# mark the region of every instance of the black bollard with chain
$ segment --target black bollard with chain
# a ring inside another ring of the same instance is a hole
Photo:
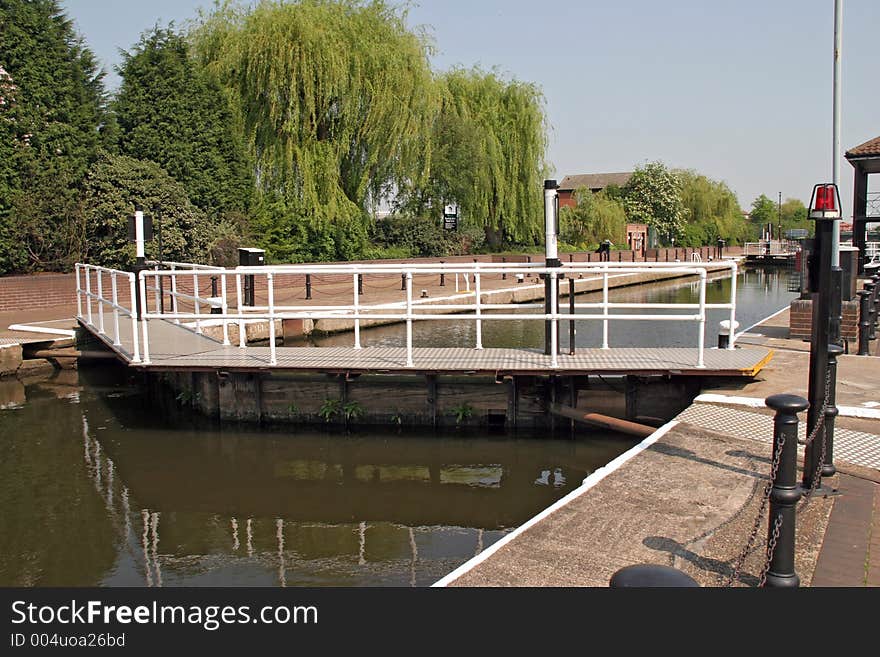
[[[798,413],[810,406],[805,398],[789,394],[779,394],[768,397],[765,401],[767,406],[777,412],[774,421],[774,438],[772,462],[776,472],[771,471],[772,487],[770,493],[770,503],[767,552],[768,561],[764,586],[771,587],[799,587],[799,578],[794,570],[796,505],[802,494],[797,482],[797,445]]]
[[[836,380],[838,357],[844,353],[844,348],[836,344],[828,344],[828,377],[829,385],[827,402],[825,410],[824,444],[821,449],[823,454],[821,476],[826,477],[832,476],[837,472],[833,462],[834,424],[839,411],[836,405]]]
[[[877,283],[872,281],[865,284],[864,288],[869,292],[868,296],[869,300],[868,308],[869,312],[869,326],[868,339],[872,340],[876,339],[875,330],[877,319],[877,292],[878,288]]]
[[[870,331],[871,327],[870,306],[870,300],[871,292],[866,288],[857,292],[859,299],[859,343],[857,355],[870,355]]]

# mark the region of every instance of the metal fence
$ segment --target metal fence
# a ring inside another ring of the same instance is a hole
[[[557,367],[560,342],[560,322],[602,322],[602,349],[609,349],[609,323],[616,321],[676,321],[696,324],[697,367],[704,367],[706,314],[709,309],[729,309],[731,326],[735,326],[737,262],[727,261],[704,265],[700,263],[567,263],[555,268],[536,263],[364,264],[298,265],[225,268],[211,268],[183,263],[165,263],[170,269],[151,268],[139,272],[140,322],[133,323],[135,353],[141,352],[144,363],[150,363],[150,321],[166,320],[182,324],[200,334],[207,325],[221,325],[223,345],[230,345],[230,326],[238,325],[238,347],[246,348],[246,322],[267,321],[271,365],[277,364],[276,321],[288,319],[310,320],[333,319],[351,322],[353,349],[361,349],[361,322],[372,320],[405,323],[407,366],[413,366],[413,330],[418,321],[472,321],[475,325],[474,349],[483,349],[482,330],[484,321],[545,321],[549,336],[548,366]],[[698,301],[694,303],[636,303],[614,302],[609,299],[610,280],[621,277],[635,276],[652,273],[698,276]],[[307,281],[309,277],[334,277],[336,300],[346,287],[350,303],[323,303],[316,301],[280,304],[277,281]],[[549,289],[549,302],[497,303],[486,297],[493,293],[520,290],[528,281]],[[728,272],[732,279],[729,300],[723,303],[706,303],[707,268]],[[455,278],[456,293],[439,298],[415,298],[416,282],[442,281]],[[78,284],[78,298],[92,300],[134,319],[137,314],[104,296],[103,288],[93,290],[87,274],[84,288]],[[363,304],[365,280],[388,291],[399,280],[401,300]],[[583,291],[584,281],[601,281],[601,287],[593,283],[601,301],[570,301],[566,313],[560,309],[559,296]],[[243,291],[250,277],[251,290],[256,279],[260,282],[262,304],[247,306]],[[77,269],[129,276],[133,274],[79,264]],[[90,304],[85,320],[93,326]],[[569,279],[568,292],[560,283]],[[118,344],[118,328],[114,334],[114,344]],[[734,349],[733,334],[727,348]],[[166,297],[172,300],[169,308],[164,302]],[[517,281],[514,288],[504,281]],[[104,334],[103,323],[97,327]],[[672,313],[653,312],[661,309]]]

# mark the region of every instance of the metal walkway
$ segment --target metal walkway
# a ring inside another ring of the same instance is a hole
[[[266,370],[287,371],[375,373],[410,373],[419,372],[515,374],[545,374],[552,372],[571,374],[593,373],[651,375],[666,374],[712,376],[754,376],[772,356],[772,351],[764,347],[753,347],[731,350],[708,349],[705,353],[705,367],[697,368],[697,348],[640,348],[580,349],[576,355],[559,354],[556,367],[551,367],[550,358],[537,350],[490,348],[413,348],[413,366],[407,366],[407,350],[403,347],[367,347],[359,349],[344,347],[276,347],[276,364],[271,364],[270,347],[245,347],[227,346],[170,321],[153,319],[150,328],[150,362],[146,365],[134,362],[130,323],[120,326],[120,345],[114,345],[93,326],[81,321],[82,326],[104,342],[126,363],[152,370],[212,370],[253,371]]]

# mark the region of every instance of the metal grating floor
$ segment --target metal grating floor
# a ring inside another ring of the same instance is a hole
[[[694,403],[674,419],[696,425],[702,428],[738,438],[755,440],[771,444],[773,433],[773,416],[709,403]],[[880,436],[834,427],[834,458],[857,465],[880,469]],[[806,432],[806,413],[801,413],[799,427],[799,440],[804,440]]]

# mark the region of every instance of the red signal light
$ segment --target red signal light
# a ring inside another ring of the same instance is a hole
[[[839,198],[836,186],[833,184],[817,184],[814,188],[810,211],[811,218],[839,218],[840,214],[839,209]]]

